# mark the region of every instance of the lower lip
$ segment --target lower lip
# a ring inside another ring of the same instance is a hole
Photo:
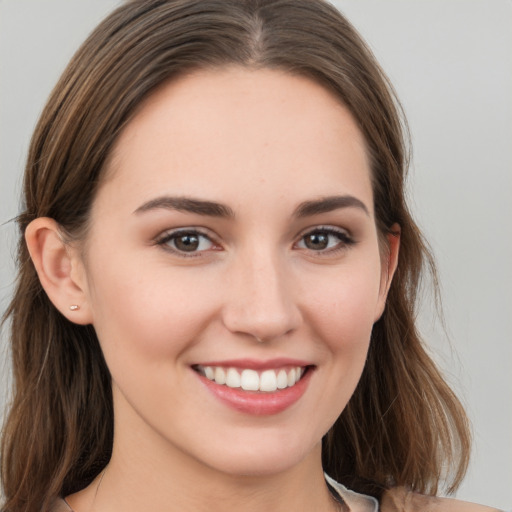
[[[245,391],[240,388],[231,388],[225,385],[220,385],[199,374],[196,374],[211,393],[212,393],[223,403],[240,412],[257,416],[270,415],[277,414],[284,411],[298,401],[306,391],[313,370],[310,367],[303,377],[294,386],[273,392],[263,392]]]

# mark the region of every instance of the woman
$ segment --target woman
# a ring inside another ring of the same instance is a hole
[[[2,465],[7,510],[213,510],[232,506],[244,510],[377,510],[411,510],[462,505],[424,497],[412,492],[435,494],[445,476],[452,491],[463,478],[470,444],[464,412],[422,347],[414,325],[414,300],[423,265],[433,265],[404,201],[403,186],[407,161],[399,115],[390,87],[367,48],[345,19],[330,5],[315,1],[186,1],[143,0],[126,3],[102,23],[77,53],[49,100],[33,138],[25,178],[25,209],[19,219],[22,234],[18,288],[10,308],[16,394],[4,433]]]

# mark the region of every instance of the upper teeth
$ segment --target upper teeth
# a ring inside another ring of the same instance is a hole
[[[301,367],[296,367],[289,369],[269,369],[261,372],[251,369],[247,369],[239,370],[233,367],[228,368],[197,365],[197,370],[203,375],[209,379],[219,384],[234,388],[241,388],[248,391],[258,391],[271,392],[293,386],[299,381],[305,370]]]

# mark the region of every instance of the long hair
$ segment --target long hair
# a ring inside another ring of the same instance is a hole
[[[6,501],[2,512],[39,512],[46,509],[56,496],[69,494],[87,486],[108,462],[112,450],[113,420],[111,381],[93,326],[78,326],[65,319],[49,300],[41,286],[22,237],[29,222],[44,215],[55,219],[70,236],[81,240],[87,231],[90,210],[115,141],[141,104],[159,85],[191,70],[233,65],[281,70],[310,78],[332,91],[351,112],[365,138],[370,159],[377,227],[383,240],[395,222],[402,228],[398,268],[391,286],[385,311],[374,327],[366,367],[353,397],[322,443],[324,471],[355,490],[379,496],[389,486],[404,485],[421,492],[435,493],[442,478],[446,477],[448,489],[455,489],[465,472],[469,450],[469,434],[465,413],[424,349],[415,326],[417,290],[424,270],[433,269],[432,259],[404,201],[404,183],[408,162],[401,111],[392,89],[369,49],[348,21],[331,5],[321,0],[133,0],[121,6],[102,22],[76,53],[48,100],[32,139],[24,179],[24,210],[19,216],[18,276],[15,293],[5,317],[10,319],[15,393],[2,438],[2,479]]]

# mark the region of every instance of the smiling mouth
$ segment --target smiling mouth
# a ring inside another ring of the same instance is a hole
[[[223,385],[232,388],[238,388],[247,391],[270,393],[294,387],[304,376],[310,366],[300,367],[301,366],[276,369],[267,369],[262,371],[258,371],[253,369],[240,369],[232,367],[194,365],[192,368],[198,373],[209,380],[219,385]]]

